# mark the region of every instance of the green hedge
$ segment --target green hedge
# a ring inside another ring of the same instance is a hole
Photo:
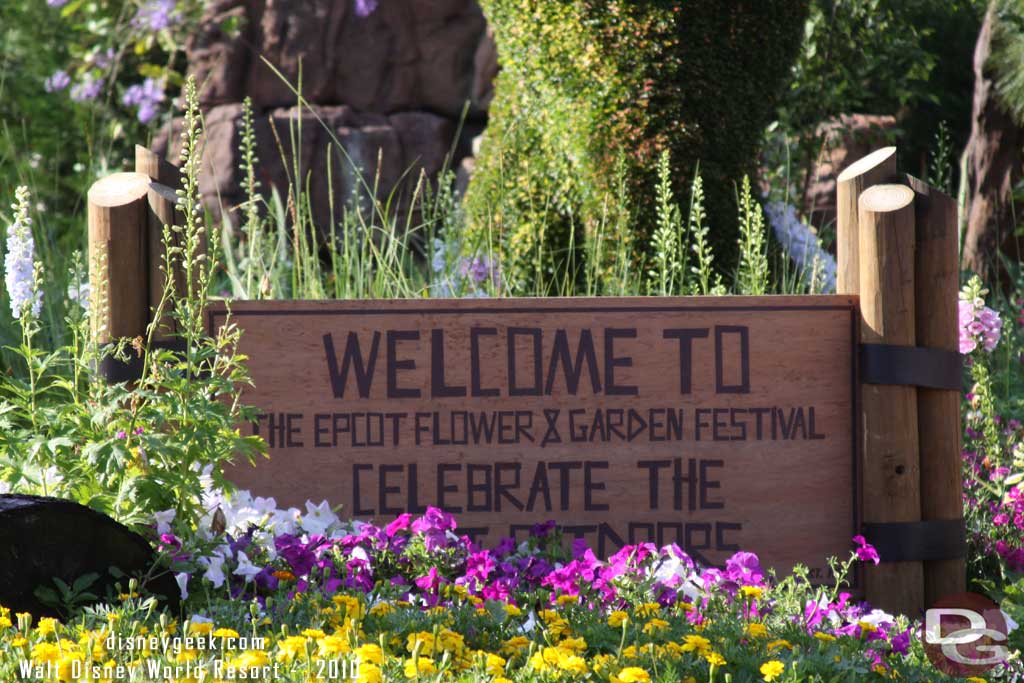
[[[775,101],[799,49],[808,0],[706,0],[629,2],[612,0],[480,0],[495,33],[501,69],[477,168],[465,201],[469,222],[479,239],[501,254],[504,274],[516,293],[544,293],[534,284],[578,277],[599,236],[605,253],[619,252],[627,241],[634,256],[643,254],[654,222],[654,175],[657,157],[666,147],[671,151],[676,196],[685,199],[698,161],[704,179],[717,263],[731,270],[736,254],[736,185],[750,171],[765,127],[773,118]]]

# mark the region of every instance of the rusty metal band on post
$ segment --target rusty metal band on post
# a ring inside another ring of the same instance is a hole
[[[905,385],[934,389],[958,390],[962,388],[963,357],[958,352],[935,348],[906,346],[883,344],[860,344],[860,371],[861,381],[868,384]]]
[[[965,557],[967,549],[965,523],[963,519],[951,519],[914,522],[876,523],[864,523],[862,528],[866,541],[876,548],[881,562],[926,561],[956,559]]]

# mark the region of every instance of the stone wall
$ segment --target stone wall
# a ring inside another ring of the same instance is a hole
[[[322,230],[332,222],[328,203],[327,150],[336,139],[345,151],[334,150],[332,177],[337,220],[340,206],[364,186],[346,156],[359,168],[366,184],[372,187],[379,173],[379,194],[387,195],[405,173],[413,185],[421,169],[434,179],[452,148],[456,151],[451,167],[458,168],[471,149],[471,139],[483,130],[497,67],[496,51],[477,0],[380,0],[372,13],[362,17],[352,0],[213,0],[207,4],[201,27],[186,48],[191,71],[197,77],[207,124],[207,171],[201,187],[206,202],[216,211],[242,202],[239,148],[242,99],[252,98],[263,193],[269,194],[272,185],[286,198],[293,153],[290,128],[302,123],[301,154],[303,174],[308,174],[315,222]],[[293,86],[300,86],[302,94],[311,107],[299,109]],[[168,130],[154,144],[166,152]],[[454,140],[465,108],[466,114],[459,140]]]

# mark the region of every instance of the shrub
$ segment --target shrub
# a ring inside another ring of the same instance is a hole
[[[467,193],[466,208],[478,243],[494,241],[513,291],[525,292],[539,270],[565,278],[578,278],[594,241],[611,241],[618,249],[596,252],[620,255],[623,243],[631,243],[633,254],[643,254],[657,219],[657,198],[650,193],[660,152],[670,150],[675,194],[685,196],[699,161],[704,179],[712,245],[721,265],[735,263],[737,235],[734,183],[749,172],[766,124],[774,117],[774,100],[798,51],[807,5],[805,0],[775,0],[751,3],[709,1],[624,3],[613,0],[577,0],[562,3],[510,0],[481,0],[495,33],[502,65],[477,171]]]

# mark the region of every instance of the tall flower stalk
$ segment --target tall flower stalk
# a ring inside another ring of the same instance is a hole
[[[42,273],[42,265],[36,261],[30,214],[30,193],[27,187],[19,186],[15,194],[16,202],[11,206],[14,211],[14,222],[8,227],[5,262],[5,283],[9,298],[12,315],[20,322],[24,355],[28,368],[30,411],[33,430],[37,428],[36,405],[36,383],[37,375],[32,344],[33,337],[38,330],[38,317],[43,303],[39,285]]]

